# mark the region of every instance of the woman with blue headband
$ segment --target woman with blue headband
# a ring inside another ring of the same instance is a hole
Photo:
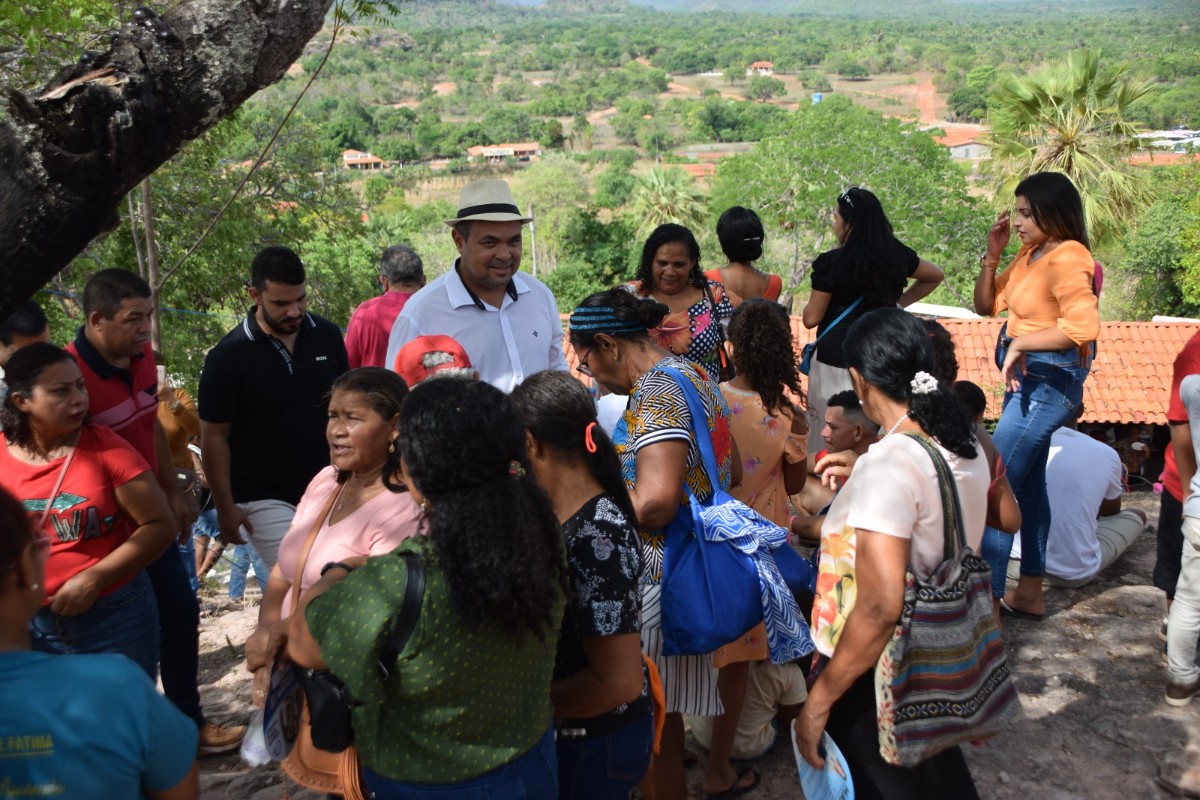
[[[590,295],[570,314],[570,341],[579,359],[578,371],[615,393],[629,395],[629,404],[612,436],[639,526],[643,555],[641,649],[654,661],[662,680],[667,714],[660,754],[655,756],[647,776],[659,798],[683,798],[687,793],[683,767],[684,737],[682,713],[717,717],[724,710],[736,717],[740,710],[724,698],[741,696],[745,688],[718,686],[718,671],[712,667],[711,655],[663,656],[661,586],[666,526],[677,519],[685,482],[701,502],[712,496],[714,479],[725,489],[739,481],[736,455],[730,431],[728,407],[712,379],[696,364],[661,347],[650,334],[669,312],[668,306],[619,288]],[[737,773],[726,758],[712,757],[705,775],[705,791],[718,794],[733,789],[747,790],[759,781],[752,771]],[[707,430],[711,437],[719,472],[709,480],[692,430]],[[705,420],[692,420],[684,390],[663,368],[673,369],[695,388],[705,408]]]

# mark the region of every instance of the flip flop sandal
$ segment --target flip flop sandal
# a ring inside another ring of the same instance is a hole
[[[726,791],[715,793],[705,793],[706,800],[729,800],[733,798],[739,797],[752,791],[758,787],[761,781],[761,776],[755,769],[748,769],[738,772],[733,784]],[[752,782],[747,785],[740,785],[747,775],[753,776]]]
[[[999,602],[1001,616],[1013,617],[1012,618],[1038,622],[1042,621],[1044,617],[1044,613],[1039,615],[1029,612],[1011,607],[1003,598]]]

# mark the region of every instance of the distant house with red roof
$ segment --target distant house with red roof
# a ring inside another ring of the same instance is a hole
[[[952,158],[961,160],[980,161],[990,157],[990,147],[981,139],[987,130],[983,126],[970,124],[952,124],[948,123],[943,126],[939,126],[943,132],[933,136],[934,140],[949,149]]]
[[[343,165],[346,169],[363,170],[382,170],[388,165],[384,160],[367,152],[350,149],[343,152],[342,156],[343,160]]]
[[[755,75],[772,76],[774,71],[773,63],[769,61],[756,61],[749,65],[746,71],[747,76]]]

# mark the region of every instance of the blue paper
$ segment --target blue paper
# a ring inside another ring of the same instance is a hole
[[[795,724],[790,726],[794,755],[797,765],[800,781],[806,800],[853,800],[855,795],[849,769],[841,752],[828,733],[823,731],[820,748],[825,762],[824,770],[817,770],[810,766],[800,753],[796,739]]]

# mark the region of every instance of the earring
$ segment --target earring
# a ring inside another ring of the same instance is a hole
[[[30,587],[31,592],[32,591],[37,591],[41,588],[39,583],[33,583]]]
[[[395,443],[396,442],[393,441],[389,442],[388,453],[390,454],[395,453],[396,448],[395,447]]]
[[[428,510],[428,499],[423,499],[419,505],[420,509],[421,509],[422,513],[426,513]]]

